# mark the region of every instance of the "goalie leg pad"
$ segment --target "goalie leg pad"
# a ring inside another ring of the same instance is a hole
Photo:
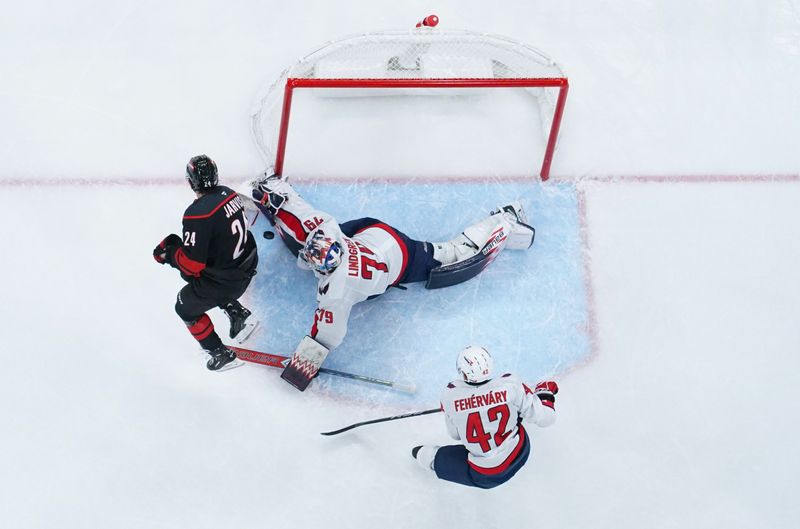
[[[309,336],[305,336],[298,345],[288,364],[282,372],[281,377],[302,392],[307,388],[311,381],[317,374],[322,364],[329,353],[329,349],[324,346]]]
[[[471,258],[435,268],[431,271],[425,286],[426,289],[436,289],[450,286],[464,282],[478,275],[493,260],[497,253],[489,254],[478,252]]]
[[[497,247],[497,252],[503,247],[510,232],[512,223],[504,215],[498,214],[494,214],[468,227],[464,230],[463,235],[473,243],[476,248],[484,248],[487,244],[492,243]]]
[[[442,263],[442,266],[432,270],[426,284],[427,289],[440,288],[457,284],[474,277],[493,261],[504,248],[515,250],[527,249],[533,244],[535,229],[527,224],[523,209],[519,202],[512,202],[493,211],[490,216],[470,226],[458,237],[445,243],[433,243],[435,259]]]
[[[493,237],[489,239],[480,251],[465,260],[432,269],[425,287],[431,289],[441,288],[454,285],[468,280],[476,276],[493,261],[502,249],[506,241],[506,231],[500,226],[494,233]]]
[[[476,255],[487,243],[496,239],[499,232],[503,234],[499,243],[504,243],[506,237],[511,231],[511,223],[502,215],[494,214],[468,227],[456,238],[444,243],[432,243],[434,247],[434,258],[446,266],[468,260]]]
[[[466,260],[474,255],[478,252],[478,246],[462,234],[456,238],[448,242],[436,243],[431,243],[433,247],[433,258],[443,265],[447,265]]]
[[[453,249],[445,257],[455,257],[455,261],[441,261],[435,254],[433,256],[445,264],[432,270],[425,287],[431,289],[451,286],[466,281],[477,275],[496,258],[507,242],[508,235],[511,231],[510,222],[502,215],[493,215],[465,229],[463,234],[445,245],[452,245]],[[440,245],[434,244],[435,248]]]

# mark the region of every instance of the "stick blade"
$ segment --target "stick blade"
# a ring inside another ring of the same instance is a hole
[[[337,431],[321,432],[320,435],[327,436],[332,436],[342,432],[338,430]]]
[[[405,383],[407,384],[394,383],[392,386],[393,388],[406,393],[413,394],[416,392],[416,387],[414,383]]]

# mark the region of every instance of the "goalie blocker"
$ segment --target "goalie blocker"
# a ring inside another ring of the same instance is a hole
[[[322,364],[330,350],[309,336],[305,336],[298,345],[289,362],[282,372],[281,377],[300,391],[304,391],[308,386],[313,378],[316,377]]]

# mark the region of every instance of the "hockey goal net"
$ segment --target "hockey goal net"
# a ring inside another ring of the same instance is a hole
[[[278,174],[284,174],[290,131],[294,132],[294,116],[303,113],[302,109],[326,103],[328,108],[317,108],[307,116],[309,130],[319,130],[323,125],[334,127],[322,136],[301,141],[302,146],[293,146],[291,161],[315,155],[325,157],[318,147],[349,136],[356,128],[368,129],[367,137],[349,142],[351,160],[370,153],[369,142],[403,144],[409,157],[424,157],[426,148],[437,151],[436,141],[459,142],[458,131],[437,134],[415,145],[414,140],[440,122],[445,121],[457,128],[482,128],[482,121],[493,121],[516,137],[515,126],[538,136],[537,143],[527,139],[517,145],[502,144],[506,150],[524,151],[525,173],[548,179],[569,85],[560,67],[543,53],[527,45],[502,37],[465,31],[451,31],[422,26],[414,30],[357,35],[328,43],[296,62],[259,93],[251,115],[254,138],[262,155]],[[533,111],[527,116],[514,103],[505,103],[506,116],[480,103],[489,93],[515,92]],[[353,123],[354,100],[365,101],[368,125]],[[477,121],[469,125],[460,120],[464,112],[477,114]],[[487,153],[483,158],[490,163],[506,157],[503,153]],[[393,139],[382,138],[384,127],[394,129]],[[456,111],[446,101],[461,100]],[[398,101],[405,101],[394,115],[386,107],[398,108]],[[398,116],[408,122],[397,124],[390,121]],[[465,143],[461,152],[475,150]],[[300,92],[314,93],[304,100]],[[336,151],[348,148],[345,140]],[[486,142],[471,140],[473,145]]]

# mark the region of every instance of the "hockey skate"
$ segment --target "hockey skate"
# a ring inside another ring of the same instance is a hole
[[[502,214],[511,224],[511,228],[506,245],[509,250],[521,250],[531,248],[535,237],[535,229],[528,224],[527,217],[521,204],[518,200],[497,208],[489,213],[492,216]]]
[[[431,243],[433,247],[433,257],[438,261],[444,265],[448,265],[458,262],[464,261],[476,254],[479,250],[478,246],[462,233],[453,240],[446,242]]]
[[[436,445],[421,445],[413,448],[411,452],[418,465],[425,470],[434,471],[434,462],[437,451],[440,447]]]
[[[221,345],[213,350],[205,350],[209,357],[206,365],[209,370],[217,372],[235,368],[243,365],[243,362],[237,360],[236,353],[223,345]]]
[[[235,339],[241,346],[253,333],[259,325],[259,321],[251,319],[248,322],[251,312],[237,301],[235,301],[220,307],[228,317],[230,321],[230,326],[229,335],[231,339]]]
[[[500,213],[508,214],[510,220],[522,223],[527,224],[527,217],[521,204],[519,201],[515,201],[506,205],[498,207],[497,209],[491,211],[489,215],[494,215]]]

